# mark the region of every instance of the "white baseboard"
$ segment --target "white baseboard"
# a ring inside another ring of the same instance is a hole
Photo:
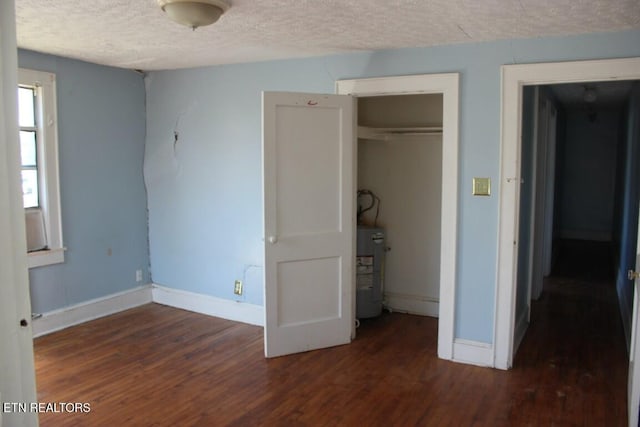
[[[147,285],[139,287],[103,297],[91,300],[57,310],[45,313],[40,317],[32,321],[32,332],[34,338],[44,335],[72,326],[132,308],[152,302],[152,298],[151,285]]]
[[[412,314],[435,317],[439,317],[439,300],[435,298],[391,292],[385,292],[385,306],[389,308],[393,311]]]
[[[462,363],[475,365],[485,367],[493,367],[493,357],[494,359],[493,345],[475,341],[460,339],[455,339],[453,349],[453,361]]]
[[[160,286],[153,283],[152,288],[153,302],[173,307],[208,315],[226,319],[260,326],[264,326],[264,308],[258,305],[228,300],[211,296]]]
[[[152,302],[221,318],[260,326],[264,325],[264,310],[262,306],[228,300],[181,290],[172,289],[152,284],[151,284],[95,299],[57,310],[45,313],[40,317],[32,321],[32,332],[34,338],[41,336],[82,323]]]
[[[516,323],[515,328],[514,345],[514,349],[513,354],[517,354],[516,353],[523,339],[528,327],[529,323],[529,312],[530,308],[523,310],[520,316]]]

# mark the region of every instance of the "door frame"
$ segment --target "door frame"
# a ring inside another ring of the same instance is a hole
[[[438,357],[449,360],[454,360],[454,335],[457,247],[458,180],[459,112],[459,73],[443,73],[433,74],[342,80],[336,82],[336,93],[353,95],[357,97],[372,96],[422,94],[443,94],[443,100],[442,202],[441,211],[441,250],[439,297]],[[354,230],[356,229],[354,216]]]
[[[635,80],[640,79],[640,58],[614,59],[565,62],[507,65],[501,66],[501,122],[499,218],[496,278],[494,327],[494,367],[501,369],[508,369],[512,367],[514,352],[514,344],[517,265],[519,213],[520,188],[520,164],[522,128],[522,98],[523,86],[565,83],[574,83],[598,81]]]

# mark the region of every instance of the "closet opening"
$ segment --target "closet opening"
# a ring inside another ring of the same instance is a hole
[[[439,313],[441,250],[443,162],[443,94],[422,94],[363,96],[357,98],[358,143],[357,148],[357,221],[356,270],[356,317],[365,336],[379,325],[391,322],[407,322],[406,315],[401,321],[395,312],[437,318]],[[433,336],[432,346],[437,339],[437,319],[413,319],[425,323],[425,332]]]

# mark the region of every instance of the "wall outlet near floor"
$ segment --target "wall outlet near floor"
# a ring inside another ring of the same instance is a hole
[[[234,286],[234,294],[238,295],[242,295],[243,293],[243,285],[241,280],[236,280]]]
[[[143,278],[142,270],[138,269],[140,270],[136,270],[136,282],[140,282],[144,279]]]

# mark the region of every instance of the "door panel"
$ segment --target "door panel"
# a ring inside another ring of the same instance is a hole
[[[305,260],[298,260],[278,263],[278,270],[278,326],[289,326],[328,320],[340,319],[340,271],[341,265],[339,257]]]
[[[276,206],[288,208],[277,210],[276,227],[280,236],[294,236],[306,233],[340,232],[340,210],[335,208],[340,205],[341,149],[340,126],[339,128],[341,109],[278,106],[276,134],[278,138],[275,148],[277,161],[276,176]],[[314,128],[322,131],[313,131]]]
[[[353,305],[355,288],[353,284],[355,187],[355,155],[353,117],[353,99],[348,96],[284,93],[263,93],[263,154],[265,257],[265,356],[271,357],[350,343],[354,318]]]

